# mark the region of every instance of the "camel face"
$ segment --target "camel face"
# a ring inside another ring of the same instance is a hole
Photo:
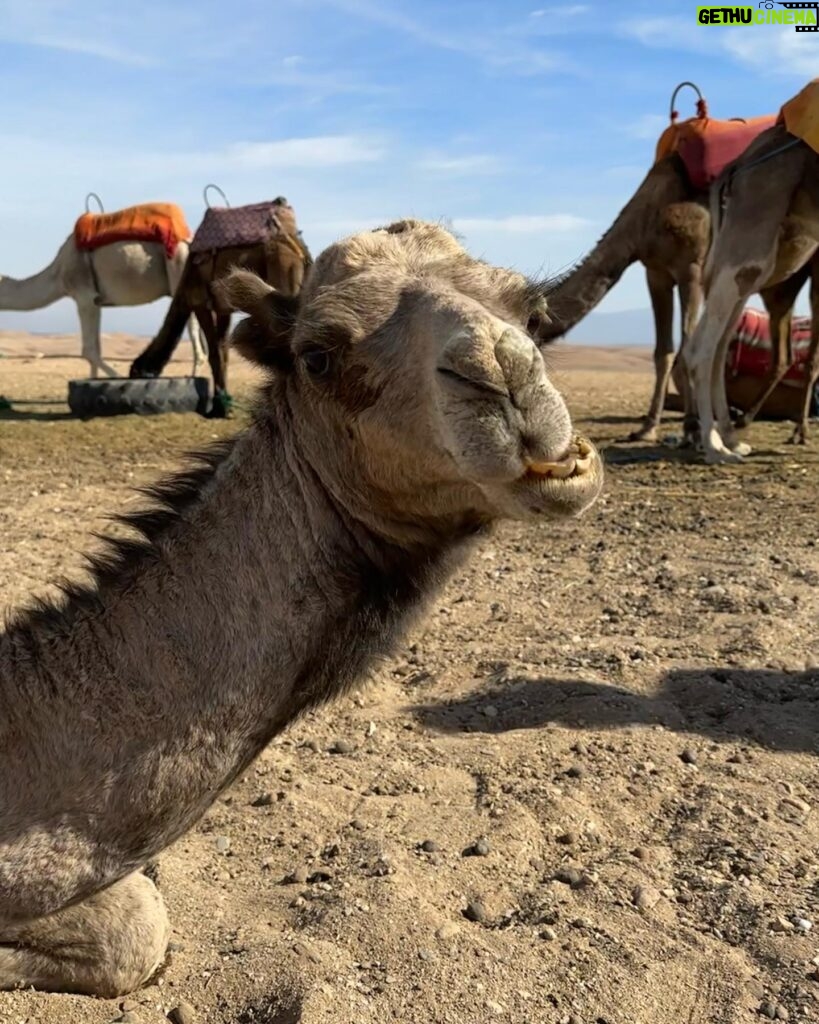
[[[449,233],[434,225],[409,221],[349,238],[330,247],[317,260],[287,331],[281,296],[266,293],[268,308],[279,307],[263,333],[258,303],[242,301],[242,283],[231,285],[233,301],[251,313],[251,326],[237,328],[236,345],[247,354],[250,333],[257,357],[285,372],[286,392],[312,463],[341,488],[348,479],[346,466],[364,467],[367,487],[419,512],[428,501],[430,514],[471,512],[488,518],[578,514],[596,499],[602,485],[602,463],[589,442],[575,438],[566,404],[547,377],[542,357],[525,328],[544,310],[541,294],[523,276],[473,260]]]

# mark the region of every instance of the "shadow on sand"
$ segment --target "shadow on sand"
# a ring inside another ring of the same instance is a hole
[[[411,709],[426,726],[444,732],[470,732],[501,733],[513,730],[538,728],[550,723],[607,730],[635,724],[659,724],[678,733],[696,733],[718,742],[750,742],[777,751],[819,753],[819,670],[795,673],[727,668],[673,671],[663,677],[657,694],[649,697],[606,683],[544,678],[536,679],[511,678],[502,686],[495,686],[449,702],[418,705]],[[485,719],[478,710],[488,702],[497,707],[497,718]]]

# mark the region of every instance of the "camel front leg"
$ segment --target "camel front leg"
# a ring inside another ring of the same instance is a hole
[[[673,319],[673,298],[674,280],[666,270],[648,267],[646,271],[647,281],[652,304],[655,323],[655,349],[654,353],[655,379],[654,389],[649,410],[640,429],[630,434],[627,440],[656,442],[670,376],[674,360]]]
[[[715,416],[714,393],[714,375],[725,371],[716,365],[723,340],[735,324],[741,310],[744,299],[738,296],[735,284],[730,277],[718,274],[710,291],[704,312],[689,345],[686,360],[690,375],[690,382],[698,414],[701,439],[707,463],[712,464],[742,461],[740,456],[730,451],[722,438]]]
[[[165,958],[169,936],[169,925],[163,900],[151,881],[142,874],[131,874],[105,890],[44,918],[22,924],[0,924],[0,989],[33,988],[44,991],[80,993],[105,998],[114,998],[132,992],[150,979]]]
[[[96,379],[101,371],[110,377],[117,377],[116,371],[102,359],[100,334],[101,320],[101,309],[90,299],[77,302],[77,306],[81,331],[81,356],[88,361],[90,368],[90,375],[92,379]]]
[[[791,443],[803,445],[807,444],[808,422],[814,387],[819,376],[819,275],[813,271],[819,271],[819,260],[814,260],[811,275],[810,297],[811,309],[811,331],[810,348],[807,371],[802,398],[802,405],[801,416],[789,441]]]
[[[702,278],[702,268],[700,263],[692,261],[679,276],[678,281],[681,321],[681,341],[679,353],[672,369],[672,375],[678,391],[683,399],[683,445],[697,446],[698,441],[698,420],[686,364],[686,354],[702,310],[703,299]]]

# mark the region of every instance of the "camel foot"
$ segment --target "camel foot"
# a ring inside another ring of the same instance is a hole
[[[658,439],[658,429],[656,424],[649,424],[629,434],[625,440],[629,442],[638,442],[657,443]]]
[[[738,452],[731,451],[727,449],[722,450],[718,449],[707,449],[704,455],[705,463],[709,465],[722,465],[741,464],[745,461],[743,455]]]
[[[233,412],[233,397],[226,392],[215,392],[210,411],[206,414],[206,418],[213,419],[227,419],[232,418]]]
[[[808,444],[807,437],[804,431],[797,427],[787,440],[786,443],[792,445],[806,446]]]
[[[727,445],[730,451],[742,457],[749,455],[753,448],[747,443],[735,441],[731,441]]]

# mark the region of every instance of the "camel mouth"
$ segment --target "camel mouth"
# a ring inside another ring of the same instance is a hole
[[[591,474],[599,460],[599,456],[590,442],[577,434],[573,440],[563,457],[555,461],[527,461],[524,477],[530,480],[550,479],[559,481],[573,479]]]

